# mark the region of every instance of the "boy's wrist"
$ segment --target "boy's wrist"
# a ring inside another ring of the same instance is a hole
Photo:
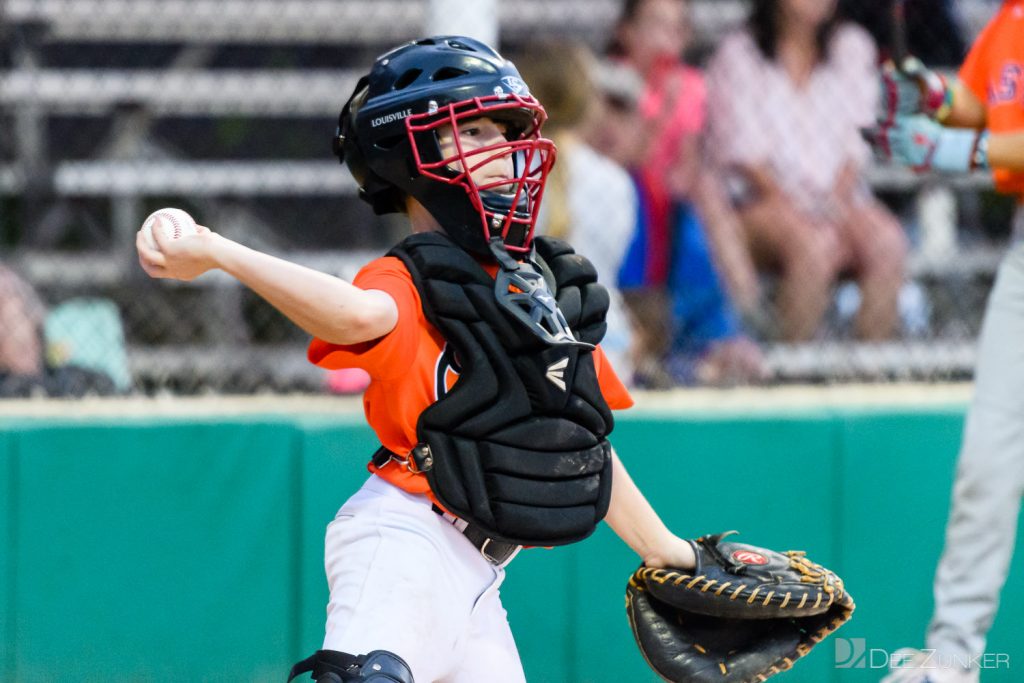
[[[642,555],[645,566],[657,568],[665,568],[692,569],[695,565],[696,557],[692,546],[689,541],[669,533],[664,539],[659,541],[656,547],[650,549]]]
[[[216,233],[211,232],[208,236],[209,241],[207,246],[209,258],[213,268],[217,268],[230,273],[230,250],[232,245],[238,246],[237,244]]]

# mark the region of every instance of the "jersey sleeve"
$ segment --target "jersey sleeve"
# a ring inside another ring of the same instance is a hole
[[[1024,129],[1024,109],[1021,105],[1021,92],[1024,80],[1021,62],[1024,52],[1020,36],[1020,27],[1024,22],[1018,15],[1024,10],[1024,4],[1019,1],[1006,2],[977,38],[959,72],[959,79],[963,86],[985,105],[988,130],[994,134],[1017,133]],[[1024,197],[1024,173],[995,166],[992,173],[997,191]]]
[[[616,410],[622,410],[634,406],[634,401],[628,390],[620,379],[599,345],[593,354],[595,369],[602,394],[611,409]]]
[[[396,257],[384,257],[368,263],[353,280],[353,284],[362,289],[383,291],[393,297],[398,309],[398,322],[392,331],[378,339],[351,345],[341,345],[314,338],[309,345],[307,355],[310,362],[325,369],[356,368],[364,369],[375,379],[391,379],[406,371],[414,361],[418,340],[419,318],[423,316],[419,295],[405,266]]]

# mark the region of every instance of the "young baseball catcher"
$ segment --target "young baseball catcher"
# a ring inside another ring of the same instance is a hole
[[[292,676],[311,671],[316,681],[431,682],[470,683],[523,681],[523,670],[498,592],[507,565],[524,546],[557,546],[585,539],[603,518],[644,563],[630,585],[631,619],[648,659],[669,680],[706,680],[674,656],[678,650],[720,681],[747,681],[783,668],[847,617],[853,606],[837,578],[799,556],[782,556],[709,537],[690,542],[671,533],[635,486],[606,438],[613,426],[612,409],[628,408],[633,402],[600,349],[608,298],[589,262],[557,239],[533,238],[534,225],[555,148],[539,134],[546,115],[512,64],[483,43],[464,37],[444,36],[409,42],[379,57],[341,110],[334,148],[377,213],[405,212],[413,233],[347,282],[253,251],[201,227],[198,234],[173,240],[157,234],[158,251],[137,240],[142,266],[154,277],[189,279],[216,267],[241,280],[315,337],[309,348],[310,361],[327,368],[362,367],[373,378],[364,396],[365,415],[382,443],[368,467],[373,476],[345,503],[327,530],[325,554],[330,596],[323,649],[293,667]],[[758,618],[759,639],[769,616],[791,625],[810,614],[815,623],[772,636],[773,650],[748,637],[737,654],[734,625],[717,635],[706,631],[723,603]],[[674,614],[697,613],[701,643]],[[743,657],[757,648],[757,662]]]

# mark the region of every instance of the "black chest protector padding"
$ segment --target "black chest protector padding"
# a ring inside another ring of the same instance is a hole
[[[559,545],[578,541],[590,535],[607,511],[611,490],[611,455],[607,437],[613,426],[612,414],[601,393],[591,350],[583,345],[549,344],[498,304],[495,294],[495,280],[466,252],[439,233],[420,233],[409,237],[389,252],[404,261],[420,294],[425,315],[453,349],[462,371],[457,382],[448,393],[421,413],[417,425],[417,438],[430,447],[433,463],[426,473],[432,492],[449,512],[475,525],[497,540],[526,545]],[[534,240],[541,269],[576,339],[596,346],[604,334],[608,297],[591,264],[562,241],[540,238]]]

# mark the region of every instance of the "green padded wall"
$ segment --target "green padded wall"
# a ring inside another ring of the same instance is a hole
[[[0,498],[5,502],[4,509],[0,516],[0,680],[13,680],[13,668],[15,651],[13,647],[14,630],[16,626],[11,605],[14,600],[16,587],[11,566],[17,552],[12,530],[16,508],[14,437],[8,430],[0,427]]]
[[[864,588],[854,594],[859,605],[856,620],[844,627],[844,637],[864,637],[867,647],[891,650],[907,646],[922,647],[927,618],[932,606],[931,580],[942,545],[944,524],[950,496],[955,461],[961,437],[962,414],[913,415],[895,414],[851,417],[844,422],[842,435],[844,515],[841,519],[841,538],[849,550],[845,570]],[[875,681],[864,672],[850,671],[844,681]],[[886,554],[888,561],[880,561],[880,553]]]
[[[6,500],[0,526],[0,680],[24,683],[54,680],[55,671],[79,681],[281,681],[290,664],[320,647],[327,594],[323,571],[323,533],[340,505],[366,478],[365,462],[377,442],[358,414],[280,416],[0,421],[0,494]],[[736,528],[744,541],[776,547],[801,547],[842,573],[858,603],[857,616],[837,634],[880,651],[921,644],[932,602],[931,579],[941,547],[964,406],[913,409],[807,409],[751,414],[724,412],[639,413],[620,417],[613,441],[635,480],[675,532],[685,536]],[[633,645],[623,608],[624,582],[639,560],[604,526],[587,542],[566,548],[526,550],[511,564],[502,594],[530,682],[545,683],[656,682]],[[1024,632],[1015,619],[1024,609],[1024,561],[1014,563],[988,651],[1024,657]],[[880,668],[836,668],[835,642],[828,642],[780,680],[792,683],[866,683],[881,678]],[[1017,681],[1012,669],[987,672],[985,683]]]
[[[277,681],[297,642],[291,567],[295,523],[295,443],[292,431],[275,424],[210,424],[33,426],[18,433],[17,508],[13,520],[18,549],[13,559],[16,589],[11,609],[17,624],[14,642],[13,680],[26,683],[63,677],[80,681],[234,681],[242,671],[246,680]]]
[[[370,429],[363,426],[361,418],[326,421],[308,420],[299,435],[301,447],[301,500],[299,510],[301,522],[297,542],[299,599],[297,618],[301,646],[293,659],[299,659],[311,654],[322,646],[328,594],[324,568],[324,538],[327,524],[331,522],[341,505],[367,478],[366,462],[379,445]]]

